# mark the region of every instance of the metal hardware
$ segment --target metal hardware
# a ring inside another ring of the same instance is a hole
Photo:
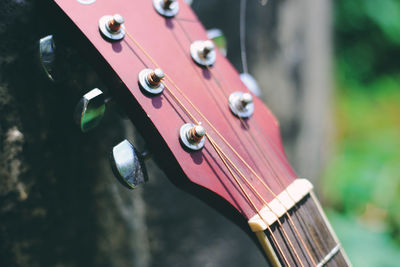
[[[216,53],[214,49],[214,44],[213,42],[209,40],[203,41],[199,40],[192,43],[190,47],[190,52],[193,60],[198,64],[205,67],[210,66],[214,64],[216,60]]]
[[[179,10],[179,4],[177,0],[153,0],[153,5],[157,12],[161,15],[168,18],[174,17],[178,12]]]
[[[54,78],[55,58],[55,54],[56,48],[54,40],[53,35],[49,35],[39,40],[39,57],[41,65],[44,71],[46,76],[52,81],[55,82]]]
[[[121,15],[117,14],[113,16],[107,15],[100,18],[99,23],[99,29],[101,33],[107,40],[112,41],[117,41],[122,40],[125,36],[124,19]]]
[[[205,139],[204,137],[206,133],[204,127],[200,125],[196,125],[191,123],[188,123],[183,125],[180,129],[180,139],[183,146],[191,150],[199,150],[203,148],[205,143]]]
[[[93,3],[97,1],[95,0],[76,0],[80,3],[86,5],[92,4]]]
[[[110,159],[112,168],[114,174],[121,184],[130,189],[134,189],[139,185],[144,183],[148,181],[148,177],[144,162],[144,158],[129,141],[125,139],[125,140],[113,147]]]
[[[95,88],[83,96],[77,105],[75,111],[75,119],[76,123],[80,126],[80,129],[84,132],[86,132],[98,125],[103,117],[105,110],[105,100],[103,92],[97,88]]]
[[[164,85],[161,81],[164,77],[165,76],[164,72],[160,69],[144,69],[139,73],[138,77],[139,83],[140,88],[146,92],[147,93],[154,95],[160,94],[164,89]]]
[[[261,91],[259,87],[257,82],[253,76],[248,73],[241,73],[240,76],[241,81],[245,84],[248,89],[257,96],[260,97],[261,97]]]
[[[238,92],[233,92],[229,97],[229,106],[231,110],[234,115],[240,118],[247,118],[251,116],[254,112],[254,107],[253,98],[250,93]]]
[[[225,56],[227,55],[227,42],[222,30],[215,28],[207,30],[207,37],[215,43],[215,44],[219,49],[221,53]]]

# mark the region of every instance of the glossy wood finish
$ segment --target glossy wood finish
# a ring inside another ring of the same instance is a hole
[[[115,87],[111,88],[118,97],[123,97],[125,107],[136,112],[132,117],[144,116],[138,121],[145,120],[150,121],[150,127],[157,131],[169,151],[178,165],[190,182],[205,188],[219,195],[239,211],[247,219],[252,217],[256,212],[232,177],[214,149],[207,140],[204,150],[196,152],[188,152],[183,149],[178,138],[178,130],[184,123],[191,122],[189,118],[166,90],[161,96],[150,97],[143,94],[138,87],[137,75],[141,69],[155,67],[127,35],[123,41],[111,43],[103,39],[99,33],[98,21],[101,16],[118,13],[124,16],[126,29],[173,80],[189,99],[214,126],[240,155],[259,175],[275,194],[279,193],[296,178],[284,155],[279,133],[279,125],[276,119],[265,105],[254,96],[255,113],[249,120],[245,121],[246,127],[229,110],[226,96],[235,91],[248,91],[246,87],[242,84],[236,71],[228,61],[217,51],[217,63],[209,70],[198,67],[190,58],[189,49],[192,40],[207,40],[204,28],[185,1],[179,1],[180,11],[176,18],[167,19],[156,13],[150,1],[112,0],[114,1],[98,0],[90,5],[83,5],[76,1],[56,0],[56,2],[88,40],[96,51],[108,65],[110,70],[117,80]],[[170,81],[165,82],[190,111],[199,120],[221,148],[250,181],[260,195],[268,202],[275,197],[261,183],[235,154],[179,93]],[[259,210],[263,206],[262,202],[245,182],[241,178],[241,183]]]

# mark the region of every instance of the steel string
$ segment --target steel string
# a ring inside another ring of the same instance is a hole
[[[202,118],[206,120],[208,124],[212,127],[217,134],[222,137],[222,136],[215,128],[198,109],[187,97],[179,88],[173,80],[165,73],[165,76],[174,86],[199,114]],[[163,83],[164,85],[167,90],[175,100],[187,114],[190,118],[191,120],[197,124],[199,124],[199,122],[184,105],[179,99],[172,91],[169,87],[164,81]],[[135,39],[129,32],[125,29],[126,34],[135,44],[158,69],[160,67],[157,63]],[[280,246],[276,241],[276,239],[273,235],[273,233],[270,228],[269,230],[274,240],[283,257],[284,257],[286,262],[288,263],[288,262]],[[250,203],[252,203],[253,208],[254,208],[256,213],[260,215],[260,219],[262,217],[259,213],[258,209],[254,206],[254,204],[246,192],[246,197]],[[216,146],[222,151],[216,143],[214,142],[213,148],[215,144],[215,146]],[[225,141],[226,142],[225,138],[223,138]]]
[[[317,266],[311,254],[302,237],[292,219],[288,211],[281,201],[278,198],[278,200],[282,205],[285,209],[290,223],[294,228],[296,234],[299,238],[307,253],[314,265]],[[222,136],[220,136],[224,141],[241,160],[250,170],[270,193],[276,198],[277,195],[271,190],[269,186],[265,184],[264,180],[259,177],[255,172],[240,156],[230,145]],[[224,94],[227,99],[228,97],[222,86],[211,70],[208,66],[205,66],[214,79],[218,86]],[[277,179],[283,188],[283,185],[279,177],[276,173],[267,159],[263,153],[264,158],[272,171],[274,172]],[[193,42],[188,34],[184,28],[178,20],[178,23],[183,31],[190,42]],[[296,259],[297,257],[301,264],[301,261],[289,238],[287,237],[290,244],[296,255]],[[286,232],[282,226],[282,225],[278,216],[278,220],[277,220],[282,228],[284,235],[287,236]],[[249,130],[248,126],[244,123],[243,119],[240,118],[241,123],[246,127],[246,130]],[[249,132],[252,138],[253,142],[258,143],[251,132]],[[260,147],[254,144],[252,145],[260,149]],[[294,203],[296,203],[292,198],[290,194],[289,195]],[[213,126],[207,121],[212,128]],[[282,189],[286,191],[286,187]],[[266,203],[266,202],[263,198],[263,202]],[[215,128],[213,128],[217,133],[218,134]],[[195,72],[199,75],[197,71]]]

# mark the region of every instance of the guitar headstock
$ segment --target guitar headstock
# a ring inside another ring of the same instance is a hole
[[[231,205],[248,220],[292,183],[296,177],[284,154],[279,132],[279,123],[267,107],[243,83],[239,75],[230,63],[208,38],[205,30],[194,13],[185,1],[156,0],[152,1],[104,0],[75,0],[71,1],[53,0],[65,19],[65,32],[74,37],[79,36],[76,44],[92,61],[108,85],[114,98],[141,132],[171,180],[178,185],[183,185],[195,190],[201,188],[218,196]]]

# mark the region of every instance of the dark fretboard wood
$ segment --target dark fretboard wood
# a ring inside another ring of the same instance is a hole
[[[287,215],[281,218],[281,222],[285,231],[297,253],[297,257],[278,223],[273,224],[271,227],[275,239],[273,239],[269,231],[264,231],[274,248],[275,252],[283,266],[287,266],[289,262],[289,266],[302,266],[297,258],[299,258],[304,266],[351,266],[340,244],[326,220],[324,215],[317,202],[316,198],[309,194],[293,208],[289,212],[295,226],[303,241],[302,243],[292,224],[289,220]],[[303,243],[307,246],[308,252],[303,245]],[[310,259],[310,255],[313,258],[314,262]],[[286,262],[282,254],[285,254]]]

